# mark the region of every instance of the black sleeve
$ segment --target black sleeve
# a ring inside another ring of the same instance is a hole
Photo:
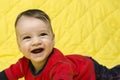
[[[104,66],[99,64],[98,62],[93,59],[91,58],[89,59],[92,59],[92,60],[94,64],[96,76],[96,80],[120,80],[120,65],[118,65],[110,69],[108,69],[108,68]]]
[[[0,72],[0,80],[8,80],[8,79],[4,71]]]

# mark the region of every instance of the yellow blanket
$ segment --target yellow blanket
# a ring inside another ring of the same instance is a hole
[[[11,0],[1,0],[0,3],[0,54],[0,71],[1,71],[17,61],[22,55],[19,51],[16,43],[16,39],[14,25],[15,20],[17,15],[22,11],[28,9],[37,8],[42,10],[46,12],[50,17],[52,21],[53,31],[54,29],[55,35],[55,47],[56,47],[61,50],[64,54],[79,54],[89,56],[91,56],[101,64],[105,65],[109,68],[113,67],[115,65],[120,64],[120,0]]]

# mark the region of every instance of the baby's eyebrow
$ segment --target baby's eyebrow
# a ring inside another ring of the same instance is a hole
[[[42,33],[50,33],[50,31],[48,30],[42,30],[38,32]]]
[[[20,37],[22,37],[29,36],[29,35],[25,33],[26,34],[21,34]]]

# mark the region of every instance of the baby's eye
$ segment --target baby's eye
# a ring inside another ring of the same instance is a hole
[[[23,40],[26,39],[30,39],[32,37],[29,36],[27,36],[23,38]]]
[[[48,34],[44,33],[41,33],[40,36],[46,36]]]

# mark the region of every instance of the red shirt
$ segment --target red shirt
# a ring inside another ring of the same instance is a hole
[[[88,58],[83,56],[77,55],[73,55],[65,56],[58,50],[54,48],[54,49],[50,56],[49,57],[48,61],[41,72],[39,74],[35,75],[33,75],[31,70],[30,67],[30,61],[26,58],[24,57],[20,59],[19,60],[16,64],[11,65],[8,69],[5,70],[5,72],[9,80],[17,80],[18,78],[25,77],[25,80],[96,80],[95,78],[95,74],[93,62]]]

